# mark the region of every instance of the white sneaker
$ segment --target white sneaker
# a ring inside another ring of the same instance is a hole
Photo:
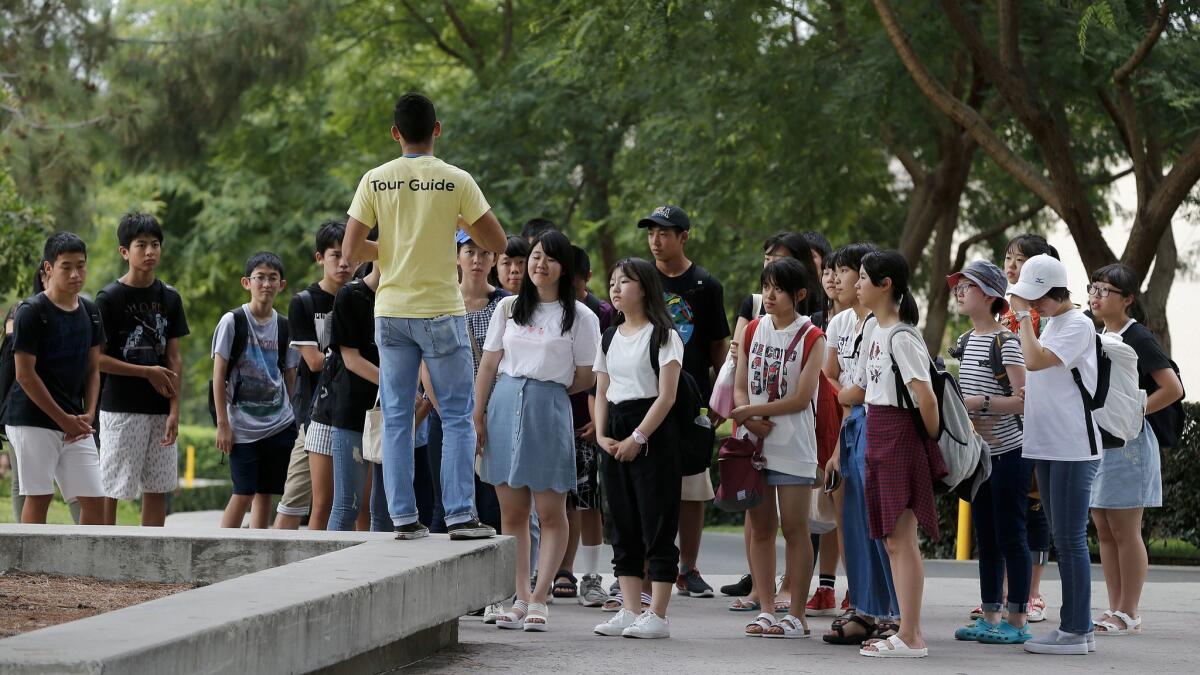
[[[490,604],[486,606],[483,615],[483,623],[491,625],[496,623],[497,619],[504,612],[503,607],[499,604]]]
[[[605,636],[621,636],[624,630],[632,626],[641,618],[636,614],[623,608],[609,620],[594,627],[594,633]]]
[[[621,636],[629,638],[658,639],[670,637],[669,622],[647,609],[637,619],[635,623],[624,630]]]

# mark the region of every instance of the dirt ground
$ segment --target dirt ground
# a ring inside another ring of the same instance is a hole
[[[193,584],[166,584],[142,582],[116,582],[76,576],[66,577],[10,571],[0,573],[0,639],[27,632],[119,609],[194,588]]]

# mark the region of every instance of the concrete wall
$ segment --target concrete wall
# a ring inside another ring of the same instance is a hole
[[[0,673],[299,673],[331,668],[347,663],[398,666],[380,655],[416,659],[455,640],[457,617],[510,594],[516,549],[511,538],[455,543],[442,536],[407,542],[394,541],[389,535],[355,534],[366,540],[356,545],[322,533],[275,533],[299,549],[320,542],[344,548],[110,613],[0,640]],[[57,541],[21,542],[21,562],[68,557],[67,551],[96,551],[114,543],[102,540],[85,545],[72,539],[108,539],[102,535],[80,535],[85,528],[69,528],[74,536],[53,535]],[[165,548],[174,551],[183,545],[177,540],[200,539],[196,550],[212,551],[221,532],[209,535],[161,537]],[[230,547],[271,549],[275,536],[234,537]],[[142,566],[161,571],[171,558],[155,554],[143,558]],[[11,533],[0,529],[0,567],[9,557]],[[94,574],[93,566],[76,560],[71,573]],[[248,554],[227,556],[231,567],[244,566]],[[126,549],[124,569],[138,568],[135,555]],[[58,571],[65,566],[60,560],[52,570],[18,566],[25,571]],[[97,561],[95,569],[113,570],[112,561]],[[153,549],[153,543],[144,539],[139,545]]]

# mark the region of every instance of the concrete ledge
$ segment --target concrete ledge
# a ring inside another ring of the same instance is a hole
[[[506,537],[472,542],[452,542],[444,536],[399,543],[386,534],[352,533],[363,541],[346,541],[332,533],[257,533],[249,538],[234,536],[235,546],[252,547],[280,539],[300,548],[314,541],[345,548],[113,612],[0,640],[0,673],[301,673],[358,663],[357,673],[395,667],[412,653],[410,662],[454,642],[458,631],[448,626],[467,612],[507,596],[515,564],[515,541]],[[168,550],[181,546],[176,540],[190,537],[162,536]],[[221,532],[194,536],[211,547]],[[7,532],[0,530],[0,550],[9,551]],[[78,539],[83,528],[66,528]],[[132,554],[127,553],[127,568],[135,567]],[[58,546],[46,540],[36,545],[54,548]],[[32,544],[24,540],[21,556]],[[94,574],[89,568],[71,573]],[[152,561],[160,567],[166,557]],[[48,571],[22,566],[25,571]]]

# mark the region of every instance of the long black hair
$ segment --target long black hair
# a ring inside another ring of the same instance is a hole
[[[530,244],[523,238],[515,235],[511,235],[507,237],[506,248],[504,255],[511,258],[515,257],[528,258],[531,250]],[[497,254],[496,261],[488,275],[488,283],[495,287],[503,287],[498,277],[498,267],[499,257]]]
[[[806,267],[798,259],[790,258],[781,258],[770,263],[764,267],[760,275],[760,284],[765,287],[768,283],[783,291],[793,299],[797,313],[801,313],[800,308],[803,301],[796,302],[795,297],[798,292],[803,290],[807,293],[811,293],[811,278]]]
[[[807,239],[801,234],[790,232],[780,232],[767,238],[763,245],[763,253],[768,254],[779,248],[784,248],[789,252],[790,256],[800,262],[804,267],[807,274],[808,283],[806,299],[796,307],[796,311],[802,314],[811,315],[823,310],[826,314],[833,303],[824,296],[820,281],[821,277],[821,271],[817,269],[813,256],[813,249]]]
[[[628,257],[617,261],[609,275],[609,279],[618,270],[641,285],[644,293],[644,312],[650,324],[654,327],[652,339],[655,344],[665,346],[668,342],[671,331],[675,330],[675,323],[671,317],[664,300],[664,288],[659,274],[655,265],[644,259],[635,257]],[[624,322],[624,314],[619,312],[615,318],[614,325],[618,325]]]
[[[545,232],[538,237],[534,246],[541,245],[545,255],[555,260],[560,264],[562,271],[558,284],[558,300],[563,309],[561,331],[563,335],[571,330],[575,317],[574,268],[574,252],[568,237],[555,230]],[[525,273],[521,287],[513,306],[513,319],[519,325],[528,325],[540,301],[537,289],[531,279],[530,273],[531,265],[527,262]]]
[[[883,250],[869,253],[862,258],[862,266],[873,285],[877,287],[881,285],[884,279],[890,278],[892,282],[892,300],[898,304],[898,311],[901,321],[913,325],[919,323],[919,310],[909,286],[910,271],[908,263],[902,254],[895,250]]]
[[[1038,255],[1045,254],[1060,260],[1059,252],[1042,235],[1027,233],[1018,235],[1009,241],[1005,249],[1005,253],[1015,250],[1027,259]]]

